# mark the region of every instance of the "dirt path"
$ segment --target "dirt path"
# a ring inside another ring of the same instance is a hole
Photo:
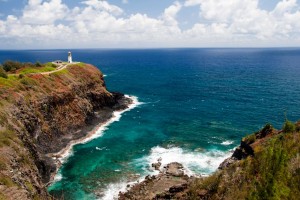
[[[31,74],[37,74],[48,75],[52,73],[57,72],[64,69],[68,66],[70,65],[80,63],[78,62],[75,62],[71,63],[66,63],[56,64],[58,67],[53,71],[46,72],[34,73]],[[53,64],[55,64],[54,62]]]

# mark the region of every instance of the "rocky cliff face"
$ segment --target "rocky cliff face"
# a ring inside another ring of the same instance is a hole
[[[51,173],[55,172],[56,167],[52,160],[47,155],[60,151],[63,148],[71,141],[82,137],[97,124],[108,120],[111,116],[114,110],[123,109],[132,101],[119,93],[110,93],[106,89],[102,74],[98,69],[93,66],[85,64],[70,65],[66,69],[47,75],[36,74],[18,78],[12,82],[15,84],[0,83],[0,94],[1,98],[0,105],[1,109],[0,114],[0,152],[1,156],[0,167],[0,198],[9,199],[31,199],[36,198],[41,199],[45,199],[49,198],[45,186],[49,182]]]

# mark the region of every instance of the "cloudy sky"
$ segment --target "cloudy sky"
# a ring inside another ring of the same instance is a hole
[[[0,49],[38,49],[61,48],[146,48],[169,47],[283,47],[300,46],[300,11],[299,0],[165,0],[44,0],[0,0]]]

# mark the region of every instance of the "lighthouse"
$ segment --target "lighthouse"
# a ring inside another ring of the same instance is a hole
[[[72,63],[72,56],[71,52],[68,52],[68,63]]]

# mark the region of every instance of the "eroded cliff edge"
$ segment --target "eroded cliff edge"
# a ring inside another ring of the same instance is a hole
[[[46,199],[50,198],[46,190],[46,186],[50,179],[50,174],[56,171],[56,166],[53,161],[47,155],[58,152],[66,146],[70,141],[78,139],[86,135],[94,126],[111,118],[113,111],[125,109],[133,101],[119,93],[111,93],[107,91],[103,78],[103,74],[94,66],[81,63],[70,65],[65,69],[45,75],[35,74],[20,76],[12,80],[1,80],[0,83],[0,153],[1,157],[0,164],[0,199]]]

